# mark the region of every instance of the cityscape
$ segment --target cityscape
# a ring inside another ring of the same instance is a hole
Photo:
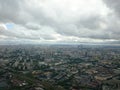
[[[118,46],[95,45],[1,45],[0,48],[0,90],[119,90],[120,88],[120,47]]]
[[[120,90],[120,0],[0,0],[0,90]]]

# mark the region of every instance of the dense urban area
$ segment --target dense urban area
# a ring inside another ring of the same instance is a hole
[[[0,90],[120,90],[120,46],[116,46],[96,45],[1,45],[0,48]]]

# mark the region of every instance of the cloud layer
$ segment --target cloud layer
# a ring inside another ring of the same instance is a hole
[[[63,0],[12,0],[0,0],[0,41],[1,43],[6,42],[14,42],[25,43],[77,43],[84,42],[97,43],[112,42],[119,42],[120,40],[120,10],[119,6],[120,2],[119,0],[113,1],[115,0]]]

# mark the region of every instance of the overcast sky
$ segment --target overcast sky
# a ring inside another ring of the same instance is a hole
[[[120,44],[120,0],[0,0],[0,44],[5,43],[9,44],[10,43],[17,43],[24,44],[31,43],[35,44],[40,43],[82,43],[80,42],[89,43],[116,43]]]

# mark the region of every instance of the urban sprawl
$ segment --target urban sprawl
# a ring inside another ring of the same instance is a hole
[[[94,45],[1,45],[0,48],[0,90],[120,90],[120,47],[118,46],[95,45]]]

